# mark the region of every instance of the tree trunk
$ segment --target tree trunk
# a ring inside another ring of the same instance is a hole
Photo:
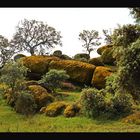
[[[32,57],[34,54],[34,48],[30,48],[30,53]]]

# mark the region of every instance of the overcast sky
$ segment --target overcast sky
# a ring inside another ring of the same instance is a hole
[[[99,31],[99,32],[102,37],[102,29],[113,29],[117,27],[117,24],[123,25],[124,24],[133,24],[134,20],[129,13],[129,9],[125,8],[0,8],[0,20],[1,18],[0,25],[0,34],[8,38],[10,40],[15,32],[15,27],[17,26],[18,22],[24,19],[25,18],[29,20],[33,19],[45,22],[50,26],[54,27],[57,31],[61,31],[63,47],[59,48],[59,47],[54,50],[61,49],[63,53],[72,56],[76,54],[77,53],[83,53],[82,43],[78,38],[79,32],[80,32],[85,29],[86,30],[95,30]],[[91,57],[94,57],[98,56],[96,52],[91,53]]]

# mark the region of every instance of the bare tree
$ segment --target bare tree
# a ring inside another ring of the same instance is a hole
[[[50,49],[55,47],[55,45],[62,45],[61,40],[59,40],[63,37],[60,34],[60,32],[57,32],[54,27],[49,26],[41,21],[31,20],[23,19],[25,20],[21,21],[17,27],[17,31],[14,36],[11,42],[13,46],[14,46],[20,51],[26,51],[30,53],[31,55],[35,55],[35,53],[42,54],[40,55],[45,54],[46,49]]]
[[[110,29],[110,31],[108,30],[103,30],[105,29],[102,30],[105,37],[105,40],[106,44],[112,44],[113,42],[111,37],[112,33]]]
[[[79,40],[81,40],[85,43],[82,45],[86,50],[87,52],[90,56],[90,53],[94,50],[96,49],[94,48],[92,47],[94,46],[99,46],[101,43],[100,44],[99,39],[101,39],[99,36],[99,35],[98,31],[94,30],[89,31],[87,30],[83,30],[79,35]]]
[[[14,48],[11,47],[9,42],[8,39],[7,39],[1,35],[0,36],[0,68],[3,67],[6,62],[12,57],[15,52]]]

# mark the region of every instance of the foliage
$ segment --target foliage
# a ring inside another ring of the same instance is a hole
[[[99,37],[99,35],[98,31],[94,30],[89,31],[87,30],[83,30],[79,35],[79,40],[81,40],[85,43],[82,45],[84,47],[89,55],[90,57],[90,53],[94,50],[96,49],[92,47],[95,46],[99,46],[101,43],[98,41],[102,38]]]
[[[4,83],[9,86],[9,89],[10,87],[13,93],[16,91],[18,91],[22,89],[23,87],[23,83],[22,83],[25,79],[25,77],[27,73],[27,71],[28,69],[24,66],[23,65],[21,62],[10,62],[6,64],[1,70],[1,74],[2,74],[0,78],[0,80],[3,84]]]
[[[74,60],[62,60],[60,61],[51,61],[50,65],[49,63],[49,68],[51,69],[55,69],[62,70],[60,69],[66,70],[67,74],[70,76],[70,80],[75,82],[79,82],[80,83],[89,85],[91,82],[91,78],[92,80],[93,73],[95,69],[95,66],[90,64]]]
[[[132,96],[128,94],[122,93],[116,93],[114,97],[113,96],[111,100],[113,104],[113,113],[117,115],[119,115],[129,113],[132,111]]]
[[[95,57],[97,58],[93,58],[88,61],[89,63],[94,65],[97,66],[104,66],[103,61],[102,63],[101,57]]]
[[[16,99],[15,106],[14,107],[17,113],[20,113],[27,116],[29,115],[33,115],[31,114],[35,113],[37,105],[35,103],[34,97],[27,91],[21,91],[19,95],[17,101]]]
[[[132,7],[134,8],[128,8],[130,9],[130,13],[132,16],[136,21],[136,23],[139,23],[140,21],[140,7],[134,7],[136,8]]]
[[[10,46],[10,42],[7,40],[9,39],[7,39],[1,35],[0,36],[0,67],[3,67],[5,63],[9,60],[10,60],[10,59],[13,55],[15,52],[14,47],[12,47]]]
[[[136,99],[140,99],[138,98],[140,94],[139,90],[140,92],[140,83],[139,79],[140,71],[140,40],[139,38],[136,42],[132,43],[132,45],[128,47],[128,48],[123,51],[119,62],[118,63],[119,68],[118,73],[118,85],[121,91],[131,93],[135,98]]]
[[[45,74],[39,82],[40,83],[46,83],[50,89],[54,90],[53,91],[57,88],[61,87],[61,82],[64,81],[69,78],[69,75],[67,75],[65,70],[61,70],[51,69],[47,74],[46,72],[46,76]]]
[[[24,51],[24,50],[28,52],[32,55],[35,55],[33,54],[37,53],[42,55],[45,54],[45,50],[47,49],[54,48],[56,44],[57,45],[61,45],[61,40],[59,39],[63,38],[60,36],[60,32],[58,32],[52,27],[41,21],[31,20],[23,19],[25,20],[21,21],[17,27],[17,30],[11,42],[12,45],[16,47],[16,49],[20,51]]]
[[[105,110],[105,100],[104,93],[103,93],[101,89],[101,91],[94,88],[90,88],[88,89],[83,89],[80,101],[82,106],[82,108],[85,114],[89,116],[90,117],[96,117],[102,114]]]
[[[113,32],[112,38],[113,42],[113,44],[117,46],[121,46],[126,47],[137,40],[140,36],[140,25],[136,24],[137,25],[128,24],[127,25],[123,25],[123,26],[118,25],[118,29],[117,27]]]
[[[26,57],[26,55],[22,54],[18,54],[14,56],[14,61],[16,61],[24,57]]]
[[[105,29],[102,30],[105,37],[105,40],[106,44],[112,44],[113,42],[111,37],[112,33],[111,30],[109,33],[109,30],[103,30]]]

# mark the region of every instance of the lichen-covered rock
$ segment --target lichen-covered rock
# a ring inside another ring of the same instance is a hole
[[[32,85],[28,87],[35,99],[36,105],[37,103],[37,108],[39,109],[44,106],[45,106],[54,101],[54,97],[48,93],[46,89],[38,85]]]
[[[74,81],[75,82],[79,82],[85,84],[90,84],[91,82],[91,78],[92,80],[93,73],[95,69],[95,66],[91,64],[86,63],[72,60],[62,60],[60,61],[52,61],[49,66],[50,69],[61,69],[66,70],[67,74],[70,76],[70,80]]]
[[[62,51],[61,50],[57,50],[53,52],[53,56],[60,57],[61,57],[62,53]]]
[[[89,63],[94,65],[97,66],[104,66],[103,61],[102,63],[101,57],[96,57],[98,58],[93,58],[89,60]]]
[[[91,81],[92,86],[97,88],[100,89],[105,87],[105,84],[106,80],[105,79],[108,75],[109,77],[112,72],[112,70],[110,68],[102,66],[100,66],[96,67],[96,68],[93,75],[92,82]]]
[[[70,104],[72,105],[68,105],[64,111],[64,116],[67,117],[72,117],[76,116],[80,109],[80,106],[76,104]]]
[[[56,61],[60,59],[57,57],[42,56],[28,56],[30,57],[26,57],[22,59],[23,61],[23,63],[26,67],[30,69],[32,73],[42,74],[46,74],[44,73],[48,72],[49,63],[53,60],[57,60]]]
[[[46,116],[53,117],[63,114],[64,109],[67,107],[68,103],[67,103],[63,101],[57,101],[59,102],[54,102],[50,104],[46,107],[47,108],[42,111],[46,114]]]
[[[101,47],[97,49],[97,52],[99,55],[103,55],[102,54],[104,51],[105,50],[109,48],[112,48],[114,46],[110,44],[108,45],[106,45]]]
[[[69,56],[65,54],[63,54],[59,57],[62,59],[66,60],[70,60],[73,59]]]
[[[108,48],[106,49],[102,52],[101,59],[104,64],[113,65],[114,65],[115,59],[113,56],[113,49],[112,48]]]
[[[26,57],[26,55],[22,54],[18,54],[14,56],[14,61],[16,61],[24,57]]]

